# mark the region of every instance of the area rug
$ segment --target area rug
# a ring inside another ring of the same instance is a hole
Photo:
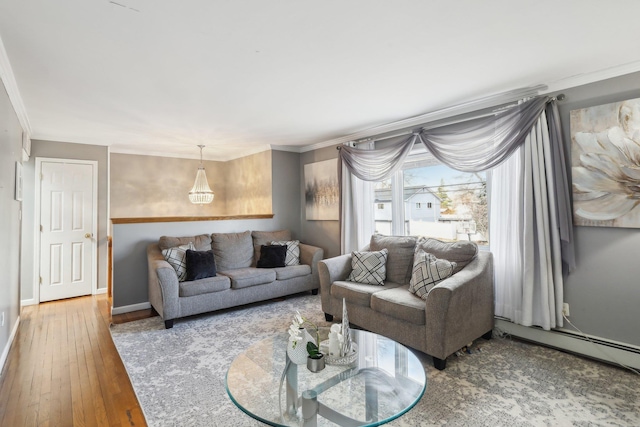
[[[433,368],[431,358],[418,352],[427,373],[428,384],[426,394],[413,409],[387,425],[408,427],[449,425],[464,426],[640,426],[640,376],[626,370],[551,349],[506,338],[497,338],[487,341],[480,339],[467,349],[448,358],[446,371],[438,371]],[[304,294],[284,299],[177,320],[173,329],[165,330],[162,320],[157,317],[112,326],[111,331],[114,342],[123,361],[150,427],[181,426],[263,426],[236,408],[226,394],[225,377],[228,367],[235,357],[255,342],[276,333],[285,333],[296,309],[320,325],[326,325],[320,306],[320,297]]]

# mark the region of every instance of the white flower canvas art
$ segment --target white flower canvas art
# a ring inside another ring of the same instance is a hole
[[[570,111],[570,115],[574,221],[575,225],[594,226],[640,228],[640,98]]]

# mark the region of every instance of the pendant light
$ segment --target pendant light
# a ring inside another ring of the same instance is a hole
[[[197,145],[200,149],[200,165],[198,169],[194,185],[189,192],[189,198],[192,204],[208,204],[212,202],[214,198],[214,193],[209,187],[202,159],[202,150],[205,145]]]

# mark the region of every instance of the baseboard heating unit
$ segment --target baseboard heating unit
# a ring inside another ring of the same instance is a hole
[[[546,331],[538,327],[528,327],[520,325],[501,319],[496,318],[495,323],[496,328],[514,337],[544,345],[616,365],[622,365],[640,370],[640,347],[628,344],[577,333],[563,329],[557,329]]]

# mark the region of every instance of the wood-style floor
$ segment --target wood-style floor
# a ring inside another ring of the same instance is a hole
[[[44,303],[23,308],[18,332],[10,351],[0,378],[0,427],[27,426],[130,426],[144,427],[146,422],[124,367],[110,336],[109,327],[111,321],[109,300],[105,294]],[[114,317],[114,324],[150,316],[150,309],[142,312]]]

